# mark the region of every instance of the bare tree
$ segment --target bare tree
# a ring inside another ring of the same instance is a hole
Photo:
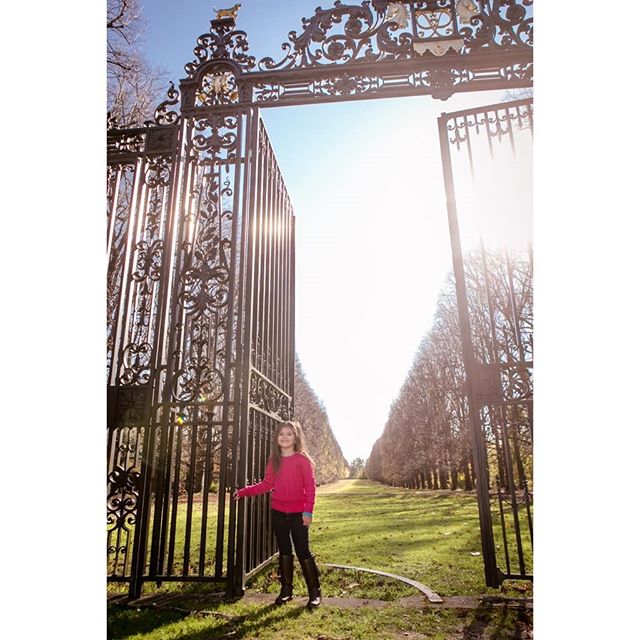
[[[167,73],[151,65],[142,52],[141,46],[147,25],[142,15],[138,0],[107,0],[107,83],[108,109],[111,117],[120,127],[128,127],[142,124],[145,120],[150,119],[156,106],[160,101],[167,78]]]

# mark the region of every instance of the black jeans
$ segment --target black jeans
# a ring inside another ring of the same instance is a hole
[[[308,527],[303,525],[302,520],[302,513],[285,513],[272,509],[272,526],[276,539],[280,555],[292,555],[292,539],[298,559],[302,561],[308,558],[312,555],[309,548],[309,531]]]

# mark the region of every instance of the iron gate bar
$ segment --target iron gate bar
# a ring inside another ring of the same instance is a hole
[[[514,325],[516,342],[518,348],[519,360],[523,362],[526,361],[524,350],[521,337],[520,321],[516,309],[515,293],[513,279],[513,266],[510,254],[505,248],[504,254],[507,267],[507,272],[508,278],[507,282],[511,314],[511,319]],[[533,366],[532,361],[530,366]]]
[[[177,429],[177,433],[174,468],[173,474],[174,480],[174,487],[173,491],[171,512],[172,512],[169,535],[169,543],[166,575],[173,575],[173,567],[175,555],[175,550],[177,527],[178,506],[180,474],[180,463],[182,455],[183,433],[182,429]],[[174,419],[175,414],[171,415],[171,430],[176,429],[177,426]]]
[[[496,476],[496,484],[498,497],[498,501],[501,525],[505,559],[507,574],[510,574],[511,571],[507,536],[506,531],[506,523],[502,498],[500,477]]]
[[[530,507],[531,504],[530,499],[530,495],[528,489],[528,483],[526,477],[524,479],[524,498],[526,507],[527,515],[527,519],[532,549],[533,549],[533,522]]]

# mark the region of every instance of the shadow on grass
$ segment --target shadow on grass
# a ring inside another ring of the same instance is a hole
[[[162,626],[177,622],[187,617],[190,613],[167,610],[149,609],[136,609],[119,605],[109,605],[107,611],[107,640],[119,640],[135,634],[142,634],[149,633]]]
[[[176,636],[176,640],[212,640],[212,638],[221,638],[230,637],[234,638],[259,637],[260,630],[266,627],[277,626],[287,620],[292,620],[298,617],[307,610],[305,606],[299,606],[294,608],[278,606],[273,603],[260,608],[253,612],[245,615],[239,615],[235,619],[227,621],[214,629],[205,629],[192,632],[188,631],[182,635]]]
[[[463,631],[462,640],[528,640],[532,638],[533,620],[533,611],[522,604],[516,608],[508,606],[503,603],[496,603],[490,596],[484,599],[475,611],[473,620],[464,627]]]
[[[163,627],[178,624],[183,629],[171,630],[171,637],[177,640],[211,640],[215,638],[233,637],[237,638],[258,636],[261,628],[294,619],[307,610],[305,606],[266,604],[246,613],[229,614],[216,611],[222,606],[242,602],[243,596],[229,597],[220,589],[210,584],[192,583],[182,585],[178,592],[171,583],[169,590],[149,585],[140,599],[132,601],[125,597],[116,597],[107,606],[107,640],[120,640],[134,635],[155,633],[162,637]],[[207,624],[205,628],[193,629],[190,620],[211,618],[211,624]]]
[[[285,607],[269,604],[250,613],[229,616],[227,621],[205,612],[180,612],[159,608],[137,609],[115,605],[110,606],[108,611],[107,640],[118,640],[136,634],[150,633],[168,625],[190,618],[210,617],[218,623],[203,629],[194,630],[186,629],[178,635],[172,634],[174,640],[210,640],[214,638],[237,637],[235,638],[253,637],[260,633],[260,629],[295,619],[308,609],[304,606],[293,606]]]
[[[167,582],[158,587],[147,583],[142,595],[139,599],[131,601],[126,594],[112,593],[109,597],[110,603],[119,605],[126,604],[136,607],[144,608],[151,607],[174,607],[180,609],[195,610],[209,608],[213,605],[232,601],[227,598],[225,591],[220,586],[204,583],[189,583]]]

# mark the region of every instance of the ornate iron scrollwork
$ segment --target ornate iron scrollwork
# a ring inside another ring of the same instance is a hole
[[[121,155],[122,156],[139,154],[144,150],[146,138],[145,132],[138,130],[121,130],[117,128],[113,128],[108,131],[107,142],[107,153],[111,156]]]
[[[303,29],[300,35],[293,31],[289,33],[289,43],[283,43],[282,48],[287,54],[277,63],[270,57],[261,58],[258,67],[262,70],[278,70],[359,61],[374,62],[386,57],[408,57],[411,53],[411,37],[409,33],[401,33],[397,39],[392,34],[402,28],[395,20],[396,13],[387,21],[384,11],[385,2],[374,2],[375,14],[370,8],[370,2],[365,1],[360,5],[343,5],[338,0],[332,9],[317,8],[313,18],[302,20]],[[346,17],[343,33],[329,35],[335,25],[341,24]]]
[[[313,88],[315,94],[325,93],[328,95],[336,95],[343,96],[364,94],[378,89],[382,84],[379,78],[355,74],[350,74],[345,72],[331,78],[324,78],[315,82]]]
[[[143,178],[147,192],[145,205],[146,211],[139,211],[144,223],[135,242],[128,275],[130,279],[131,295],[126,330],[123,334],[122,353],[118,377],[120,385],[132,385],[147,384],[152,374],[152,344],[157,322],[157,294],[160,284],[164,246],[164,218],[166,193],[170,184],[172,160],[171,156],[151,156],[145,164]]]
[[[133,467],[122,467],[116,464],[108,477],[109,489],[107,500],[107,555],[110,566],[110,575],[116,575],[119,571],[124,572],[133,532],[137,519],[138,501],[140,490],[140,472]]]
[[[449,140],[458,149],[469,140],[469,135],[480,130],[486,131],[489,139],[495,138],[499,140],[503,137],[508,136],[513,127],[520,130],[532,128],[533,116],[533,105],[530,101],[526,103],[511,105],[507,103],[497,109],[492,109],[485,111],[478,110],[474,112],[451,118],[447,125],[447,129],[450,133]]]
[[[124,468],[116,465],[107,478],[111,488],[108,502],[109,506],[108,519],[109,523],[120,527],[133,524],[140,487],[140,472],[133,467]]]
[[[495,49],[532,46],[533,34],[532,18],[527,8],[534,0],[477,0],[429,0],[413,2],[382,2],[374,0],[357,5],[344,5],[338,0],[332,8],[326,9],[317,8],[314,17],[302,20],[302,33],[289,32],[289,41],[281,46],[286,55],[277,62],[271,57],[262,58],[257,65],[260,70],[279,70],[327,65],[372,62],[413,58],[427,54],[441,56],[449,52],[468,53],[484,48]],[[345,21],[342,31],[332,32]]]
[[[292,414],[292,406],[291,397],[259,373],[256,369],[252,369],[250,380],[249,395],[251,405],[277,418],[282,421],[290,419]]]
[[[193,182],[190,188],[190,200],[193,210],[188,216],[188,225],[193,231],[182,239],[179,275],[180,287],[175,309],[180,314],[184,339],[182,347],[176,354],[179,363],[172,375],[173,400],[189,403],[204,397],[209,402],[218,401],[224,392],[224,372],[227,356],[225,348],[230,300],[230,274],[233,257],[233,213],[230,206],[234,191],[234,173],[224,173],[236,157],[238,116],[218,115],[194,118],[191,124],[188,155],[193,165]]]
[[[168,125],[177,123],[180,117],[178,112],[169,108],[178,104],[180,97],[180,92],[175,88],[174,83],[170,81],[170,86],[167,92],[167,100],[163,101],[156,109],[154,116],[155,123],[159,125]]]
[[[262,105],[343,100],[366,93],[379,96],[412,95],[423,88],[437,99],[446,99],[465,85],[518,87],[532,83],[533,64],[530,59],[533,36],[532,0],[416,0],[412,2],[388,2],[384,0],[366,0],[360,4],[343,4],[338,0],[329,8],[318,7],[311,18],[303,18],[301,32],[291,31],[283,46],[284,56],[277,61],[268,56],[258,60],[248,54],[249,46],[246,33],[235,29],[235,17],[211,20],[210,32],[198,36],[194,60],[185,66],[187,77],[181,81],[180,93],[171,84],[167,100],[158,107],[154,121],[159,124],[176,124],[179,114],[169,108],[180,100],[183,114],[237,103]],[[510,59],[495,58],[476,63],[474,53],[501,51],[516,54]],[[309,69],[309,74],[288,77],[282,72]],[[331,73],[331,67],[343,67],[344,71]],[[345,68],[350,66],[363,69],[355,73]],[[395,67],[392,62],[415,64]],[[420,68],[414,61],[425,59]],[[372,63],[386,63],[375,69]],[[326,70],[327,75],[311,74]]]
[[[510,49],[523,46],[529,48],[533,46],[533,22],[532,11],[527,8],[533,6],[533,0],[478,0],[480,11],[469,20],[471,26],[460,28],[460,34],[465,40],[465,52],[470,53],[485,49],[497,50],[502,49]]]
[[[235,22],[231,19],[213,19],[211,23],[210,32],[200,35],[197,39],[197,45],[194,49],[195,60],[185,65],[185,70],[189,79],[194,79],[198,70],[210,61],[219,60],[231,60],[243,71],[248,71],[254,68],[256,63],[255,57],[247,55],[249,48],[246,31],[234,30]]]

